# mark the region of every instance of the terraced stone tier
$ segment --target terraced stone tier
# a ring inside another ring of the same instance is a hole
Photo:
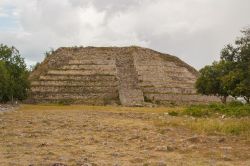
[[[32,86],[31,90],[35,93],[37,92],[48,93],[52,92],[55,93],[89,93],[117,93],[117,89],[113,87],[109,86],[105,87],[101,86],[102,87],[94,86],[96,87],[90,86],[89,87],[83,86],[85,87],[79,86]]]
[[[115,61],[113,60],[98,60],[100,61],[92,60],[70,60],[68,64],[71,65],[115,65]]]
[[[67,81],[63,80],[61,81],[33,81],[31,84],[31,86],[63,86],[70,87],[74,86],[87,87],[97,87],[95,86],[104,87],[116,87],[118,86],[118,82],[116,81],[112,82],[108,81],[78,81],[72,80],[74,81]]]
[[[118,96],[115,94],[111,92],[109,93],[92,93],[94,92],[88,93],[79,93],[81,92],[74,93],[76,92],[71,93],[67,93],[57,92],[59,93],[54,92],[48,93],[49,92],[44,93],[40,92],[40,93],[37,92],[33,94],[35,98],[40,99],[47,99],[45,100],[52,99],[60,100],[67,99],[89,99],[87,98],[96,99],[101,99],[105,98],[116,99]]]
[[[58,75],[52,74],[48,74],[44,76],[40,76],[39,80],[44,81],[73,81],[71,80],[76,81],[91,81],[96,82],[105,81],[112,82],[116,82],[117,80],[116,76],[108,75],[99,75],[101,74],[97,75]]]
[[[173,94],[169,93],[170,94],[144,94],[148,100],[150,100],[157,103],[166,104],[170,103],[181,104],[186,103],[184,104],[189,104],[206,103],[213,102],[217,101],[217,102],[219,101],[217,97],[213,96],[204,96],[192,94],[192,95],[177,94]]]

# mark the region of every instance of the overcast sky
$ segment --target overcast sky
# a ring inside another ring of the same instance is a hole
[[[25,58],[28,64],[42,61],[44,57],[44,52],[51,48],[55,49],[59,47],[66,46],[125,46],[136,45],[151,48],[158,51],[171,54],[177,56],[191,65],[198,69],[219,59],[220,50],[228,43],[233,41],[241,29],[250,25],[250,0],[0,0],[0,43],[6,44],[10,46],[13,45],[18,49]]]

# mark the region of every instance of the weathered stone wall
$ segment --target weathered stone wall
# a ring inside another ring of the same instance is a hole
[[[217,101],[217,98],[197,95],[194,86],[198,73],[196,70],[175,57],[157,52],[152,50],[136,47],[131,47],[117,48],[119,47],[103,48],[88,47],[84,48],[60,48],[52,55],[47,58],[31,75],[32,85],[30,98],[36,102],[56,102],[69,100],[75,103],[80,103],[100,105],[115,103],[129,106],[142,105],[144,101],[159,104],[178,103],[195,103]]]

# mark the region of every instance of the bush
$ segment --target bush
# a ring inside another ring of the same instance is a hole
[[[186,108],[183,112],[184,115],[188,115],[196,117],[203,117],[212,116],[217,114],[222,115],[222,114],[227,116],[236,117],[241,117],[250,116],[250,105],[245,105],[241,103],[237,102],[233,102],[226,105],[222,104],[218,104],[202,105],[193,105]]]
[[[183,113],[186,115],[197,117],[202,117],[209,116],[210,114],[209,109],[204,107],[200,105],[194,106],[196,105],[192,106],[191,106],[185,109]]]

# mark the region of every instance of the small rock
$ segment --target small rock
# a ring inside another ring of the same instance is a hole
[[[133,136],[127,139],[130,140],[139,139],[140,138],[137,134],[136,136]]]
[[[171,146],[159,146],[155,148],[156,151],[169,152],[175,151],[174,150],[175,148]]]
[[[188,148],[191,149],[196,149],[199,148],[195,145],[189,145]]]
[[[198,143],[202,141],[201,140],[200,137],[196,136],[193,136],[195,137],[191,137],[184,140],[187,141],[194,143]]]
[[[222,115],[221,118],[224,119],[225,119],[226,115]]]
[[[120,166],[120,164],[116,163],[112,166]]]
[[[68,166],[62,163],[55,163],[51,166]]]
[[[118,157],[120,154],[117,152],[113,152],[111,155],[115,157]]]
[[[217,141],[220,143],[221,143],[225,142],[225,138],[221,138]]]
[[[222,156],[224,157],[222,157],[224,161],[232,161],[232,159],[225,155]]]
[[[40,143],[42,144],[38,145],[38,147],[45,147],[50,145],[47,143]]]
[[[230,147],[219,147],[220,149],[227,150],[232,150],[234,148]]]
[[[92,164],[90,163],[85,163],[80,166],[92,166]]]
[[[156,165],[159,166],[167,166],[167,164],[163,161],[159,161],[161,162],[157,162]]]
[[[142,163],[143,161],[143,159],[138,157],[135,158],[131,160],[130,161],[130,162],[135,163]]]

